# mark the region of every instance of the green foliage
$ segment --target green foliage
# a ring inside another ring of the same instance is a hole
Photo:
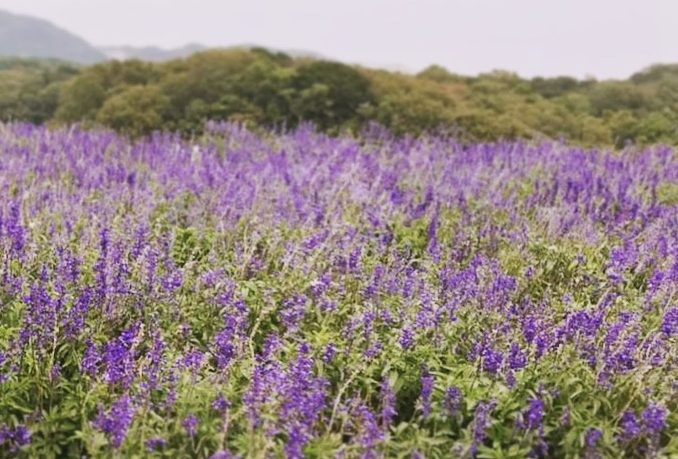
[[[571,92],[581,87],[585,84],[572,77],[562,76],[563,77],[545,78],[540,77],[534,78],[530,81],[530,85],[533,91],[546,98],[552,98],[561,96]]]
[[[637,128],[638,138],[642,143],[670,143],[672,139],[678,137],[678,117],[673,113],[667,110],[666,112],[655,112],[651,113],[639,120]]]
[[[143,136],[155,130],[171,130],[191,135],[202,133],[206,121],[235,120],[252,126],[292,128],[308,120],[324,131],[333,134],[346,129],[357,131],[367,122],[376,122],[399,134],[417,134],[441,129],[467,141],[546,138],[561,139],[587,146],[612,146],[620,148],[629,144],[678,143],[678,65],[657,65],[635,74],[627,80],[610,81],[580,80],[567,76],[525,79],[511,72],[496,71],[473,77],[457,75],[440,66],[432,65],[416,75],[358,68],[331,61],[292,58],[282,53],[256,48],[206,51],[160,64],[139,61],[109,62],[79,69],[55,60],[0,59],[0,119],[66,123],[101,124],[132,136]]]
[[[312,120],[322,129],[326,130],[340,126],[354,118],[359,108],[364,105],[373,103],[374,99],[369,86],[369,81],[354,68],[340,63],[325,61],[313,61],[300,66],[291,82],[291,87],[296,93],[291,110],[295,117],[292,121]]]
[[[94,121],[99,111],[109,99],[124,91],[128,86],[132,86],[149,84],[157,79],[158,75],[155,67],[151,64],[135,60],[121,62],[116,61],[103,63],[87,68],[65,85],[62,91],[56,116],[56,120],[64,122],[73,122]],[[144,109],[143,104],[138,107]]]
[[[666,205],[678,205],[678,183],[664,183],[658,188],[657,193],[659,202]]]
[[[425,74],[420,74],[417,78],[381,71],[368,73],[372,86],[377,98],[374,106],[363,107],[362,112],[365,118],[374,120],[400,134],[411,133],[418,134],[425,131],[456,124],[457,110],[461,100],[461,94],[464,90],[462,85],[447,85],[439,82]]]
[[[149,134],[160,126],[169,106],[169,100],[156,85],[150,86],[135,85],[127,87],[117,94],[107,99],[97,113],[96,121],[125,134],[133,136],[138,136]]]
[[[629,82],[601,82],[591,88],[589,95],[593,115],[599,116],[607,112],[613,112],[623,110],[637,110],[646,104],[645,95],[642,89]]]
[[[178,230],[174,244],[173,251],[173,258],[178,267],[183,267],[190,261],[194,261],[198,262],[204,259],[209,252],[213,241],[212,235],[208,234],[203,237],[198,237],[198,232],[195,228],[189,227]]]
[[[421,79],[426,79],[440,83],[465,83],[470,79],[449,72],[448,70],[441,66],[437,65],[431,65],[424,70],[417,74],[417,77]]]
[[[59,61],[45,60],[0,59],[0,120],[4,121],[17,120],[23,120],[35,123],[44,123],[53,117],[58,105],[59,90],[62,83],[77,73],[77,68],[71,65]]]

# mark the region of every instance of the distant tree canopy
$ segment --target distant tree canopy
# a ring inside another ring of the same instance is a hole
[[[0,59],[0,120],[21,120],[36,123],[43,123],[52,119],[59,103],[59,95],[62,87],[65,82],[74,78],[78,73],[78,69],[74,66],[57,61],[47,60]]]
[[[296,116],[296,121],[312,120],[322,129],[326,130],[351,122],[356,116],[360,107],[366,105],[374,103],[374,97],[371,90],[369,80],[355,69],[346,65],[334,62],[322,61],[312,61],[299,66],[291,80],[291,93],[294,97],[291,106],[293,112]]]
[[[636,73],[627,80],[603,81],[565,77],[524,79],[510,72],[498,71],[471,77],[457,75],[440,66],[432,66],[415,75],[361,68],[324,60],[300,59],[258,48],[249,50],[210,50],[165,63],[150,63],[137,60],[107,62],[87,67],[79,67],[53,60],[0,59],[0,120],[22,120],[38,123],[77,123],[106,126],[131,136],[140,136],[164,129],[199,135],[207,120],[234,120],[265,127],[293,127],[308,120],[330,134],[345,130],[360,130],[367,122],[375,121],[400,134],[418,134],[425,131],[443,129],[469,141],[508,138],[558,138],[585,145],[613,145],[619,147],[632,143],[660,143],[678,144],[678,65],[657,65]]]

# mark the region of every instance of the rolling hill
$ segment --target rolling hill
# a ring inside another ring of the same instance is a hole
[[[106,60],[106,55],[99,51],[85,40],[47,21],[34,17],[10,13],[6,11],[0,11],[0,56],[13,57],[52,58],[84,64],[89,64]]]

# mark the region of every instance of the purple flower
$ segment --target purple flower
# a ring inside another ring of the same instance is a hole
[[[339,309],[338,308],[337,302],[326,298],[325,298],[320,302],[319,306],[320,310],[326,313],[335,312]]]
[[[12,437],[15,444],[18,448],[20,448],[30,444],[32,437],[32,433],[27,427],[23,425],[18,425],[14,430]]]
[[[217,397],[212,403],[212,408],[216,411],[223,415],[226,413],[231,406],[231,404],[221,392]]]
[[[116,449],[120,448],[134,419],[135,411],[132,401],[129,395],[124,395],[113,404],[108,414],[100,407],[99,413],[94,423],[95,428],[101,431],[107,435],[113,446]]]
[[[541,430],[543,426],[543,421],[545,414],[545,405],[542,399],[535,398],[530,400],[530,403],[527,410],[524,414],[525,424],[525,428],[529,430]]]
[[[332,278],[330,274],[324,274],[320,279],[313,281],[310,288],[312,294],[314,298],[320,298],[323,294],[327,292],[331,284]]]
[[[504,360],[504,355],[500,352],[494,350],[490,348],[486,348],[483,352],[483,369],[489,373],[494,374],[498,372],[502,365]]]
[[[322,361],[327,364],[331,363],[333,361],[337,351],[337,348],[335,344],[331,343],[329,343],[325,348],[324,352],[322,356]]]
[[[411,349],[414,344],[415,340],[415,335],[412,329],[408,328],[403,328],[399,342],[403,350],[407,350]]]
[[[81,362],[81,371],[85,374],[91,377],[95,377],[97,373],[98,366],[102,360],[102,356],[99,351],[98,348],[90,338],[86,342],[87,346],[85,352]]]
[[[454,386],[451,386],[446,390],[443,403],[444,408],[446,411],[448,416],[455,417],[460,410],[463,400],[463,394],[459,388]]]
[[[261,360],[266,360],[273,357],[276,352],[282,348],[283,344],[279,336],[275,333],[266,337],[261,355]]]
[[[19,339],[22,346],[26,346],[33,342],[39,351],[48,347],[54,340],[58,318],[61,308],[60,302],[55,300],[46,289],[41,286],[33,286],[30,290],[30,294],[23,299],[26,304],[26,311],[23,318],[24,322],[23,327],[19,334]],[[43,276],[47,276],[47,271],[43,268]]]
[[[358,247],[352,251],[349,255],[348,267],[351,272],[355,273],[360,271],[362,254],[362,247]]]
[[[199,423],[199,419],[193,414],[190,414],[184,418],[182,424],[188,436],[193,437],[196,435]]]
[[[168,274],[162,279],[161,283],[164,289],[169,293],[174,293],[177,289],[181,287],[183,283],[183,274],[178,268]]]
[[[525,368],[527,364],[527,355],[520,347],[516,342],[511,345],[509,356],[509,365],[512,370],[517,370]]]
[[[143,371],[145,379],[142,385],[148,394],[158,388],[159,380],[161,371],[165,363],[165,350],[167,346],[160,332],[157,332],[154,338],[153,345],[148,356],[148,363],[146,367]]]
[[[633,411],[626,411],[623,415],[621,419],[621,425],[623,430],[620,436],[620,440],[625,441],[629,441],[634,439],[639,436],[642,432],[642,427],[636,415]]]
[[[108,288],[107,269],[110,244],[110,232],[108,228],[104,228],[100,233],[100,250],[99,257],[94,268],[96,275],[96,292],[98,299],[102,304],[106,304],[106,299]]]
[[[381,415],[383,424],[386,431],[388,428],[397,414],[396,405],[396,395],[388,378],[385,378],[381,385],[381,391],[382,411]]]
[[[269,388],[277,386],[278,381],[283,377],[280,370],[279,365],[272,363],[262,363],[254,368],[249,387],[243,398],[243,402],[246,408],[247,416],[252,427],[257,428],[260,426],[263,420],[261,415],[262,409],[268,400],[273,394],[269,390]]]
[[[216,336],[214,346],[214,353],[216,357],[218,369],[222,370],[228,367],[236,355],[236,349],[235,340],[237,339],[236,334],[237,323],[236,318],[232,315],[228,315],[226,318],[226,325],[222,331]]]
[[[571,412],[569,408],[570,407],[564,407],[561,415],[560,420],[561,425],[568,427],[570,426],[571,422]]]
[[[235,459],[236,457],[230,451],[224,450],[220,450],[215,453],[208,458],[211,459]]]
[[[134,379],[136,370],[136,364],[135,360],[136,356],[135,346],[136,346],[141,326],[139,322],[124,331],[118,338],[106,345],[105,352],[103,358],[106,368],[106,381],[110,384],[121,384],[125,387],[129,387]]]
[[[378,444],[384,440],[384,435],[382,431],[379,427],[374,414],[370,411],[368,407],[362,404],[356,409],[356,414],[359,424],[359,431],[356,439],[360,445],[364,448],[364,454],[371,456],[371,455]]]
[[[12,201],[9,207],[9,217],[6,223],[7,234],[10,236],[12,252],[20,258],[22,258],[23,253],[26,242],[26,229],[22,224],[20,201]]]
[[[192,372],[197,373],[203,365],[204,357],[204,353],[198,350],[191,350],[183,357],[182,361],[183,367]]]
[[[180,327],[181,333],[184,339],[187,340],[189,339],[192,333],[192,328],[190,324],[186,323],[182,323]]]
[[[279,362],[270,360],[261,360],[254,370],[249,387],[243,398],[247,414],[252,427],[256,429],[265,426],[268,431],[285,433],[287,437],[285,451],[288,456],[298,457],[306,444],[312,437],[314,427],[326,408],[326,390],[329,383],[324,379],[314,375],[314,360],[310,357],[311,351],[309,344],[303,343],[299,348],[297,357],[286,371]],[[277,414],[277,422],[265,418],[262,414],[272,411]]]
[[[587,448],[595,449],[597,445],[603,434],[601,430],[592,427],[587,430],[585,440]]]
[[[306,313],[308,299],[305,295],[297,294],[292,298],[285,300],[283,304],[283,307],[280,312],[280,315],[285,326],[290,330],[296,330]]]
[[[478,446],[484,442],[486,437],[486,431],[490,422],[490,415],[497,405],[495,401],[486,402],[480,401],[477,406],[474,414],[473,429],[473,443],[471,449],[471,455],[475,456]]]
[[[661,327],[662,332],[669,336],[674,336],[678,335],[678,307],[672,307],[666,311],[664,315],[663,320]]]
[[[161,437],[154,437],[146,440],[145,445],[148,452],[153,452],[166,447],[168,443],[167,440]]]
[[[369,359],[372,359],[376,357],[380,354],[383,349],[383,345],[379,342],[377,341],[365,351],[364,356]]]
[[[9,451],[12,456],[18,453],[21,448],[30,444],[32,437],[31,431],[25,425],[19,425],[13,429],[4,424],[0,426],[0,446],[8,443]]]
[[[287,458],[294,459],[302,459],[305,457],[303,451],[304,446],[309,440],[309,436],[300,425],[294,425],[289,429],[288,436],[284,449]]]
[[[54,383],[58,381],[61,377],[61,366],[58,362],[51,368],[50,373],[50,381]]]
[[[531,316],[526,318],[523,322],[522,328],[523,332],[523,336],[528,343],[532,343],[539,331],[539,322],[535,317]]]
[[[281,395],[282,403],[279,410],[280,419],[289,436],[288,446],[289,450],[300,451],[312,437],[312,432],[315,424],[319,419],[326,405],[326,391],[328,383],[325,379],[316,377],[314,373],[314,363],[310,356],[311,349],[309,345],[305,343],[299,347],[297,359],[291,364],[286,377],[278,391]]]
[[[79,337],[84,327],[86,319],[90,309],[92,301],[93,293],[91,289],[86,289],[80,296],[73,307],[69,311],[65,319],[65,326],[64,326],[66,335],[71,339],[75,340]]]
[[[549,347],[549,336],[544,333],[540,333],[536,338],[534,342],[536,347],[536,353],[538,359],[544,356]]]
[[[607,272],[610,280],[615,283],[621,282],[623,279],[623,275],[627,265],[631,262],[630,258],[633,254],[621,247],[617,247],[612,249],[610,256],[610,261]]]
[[[643,411],[642,416],[643,424],[647,432],[651,435],[655,435],[661,433],[661,431],[665,429],[668,412],[663,406],[656,404],[651,404]]]
[[[422,373],[421,380],[421,392],[420,397],[422,405],[422,413],[424,418],[427,418],[430,414],[432,410],[431,396],[432,396],[435,380],[434,376],[429,373],[428,369],[425,368]]]

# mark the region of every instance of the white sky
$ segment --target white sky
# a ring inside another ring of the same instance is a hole
[[[0,0],[0,9],[43,17],[97,45],[153,45],[173,47],[192,42],[215,46],[225,46],[248,43],[285,49],[307,50],[347,62],[417,71],[434,62],[458,73],[473,74],[494,69],[513,70],[524,76],[567,74],[580,77],[590,75],[600,78],[626,77],[650,64],[660,62],[678,62],[678,0],[212,0]]]

